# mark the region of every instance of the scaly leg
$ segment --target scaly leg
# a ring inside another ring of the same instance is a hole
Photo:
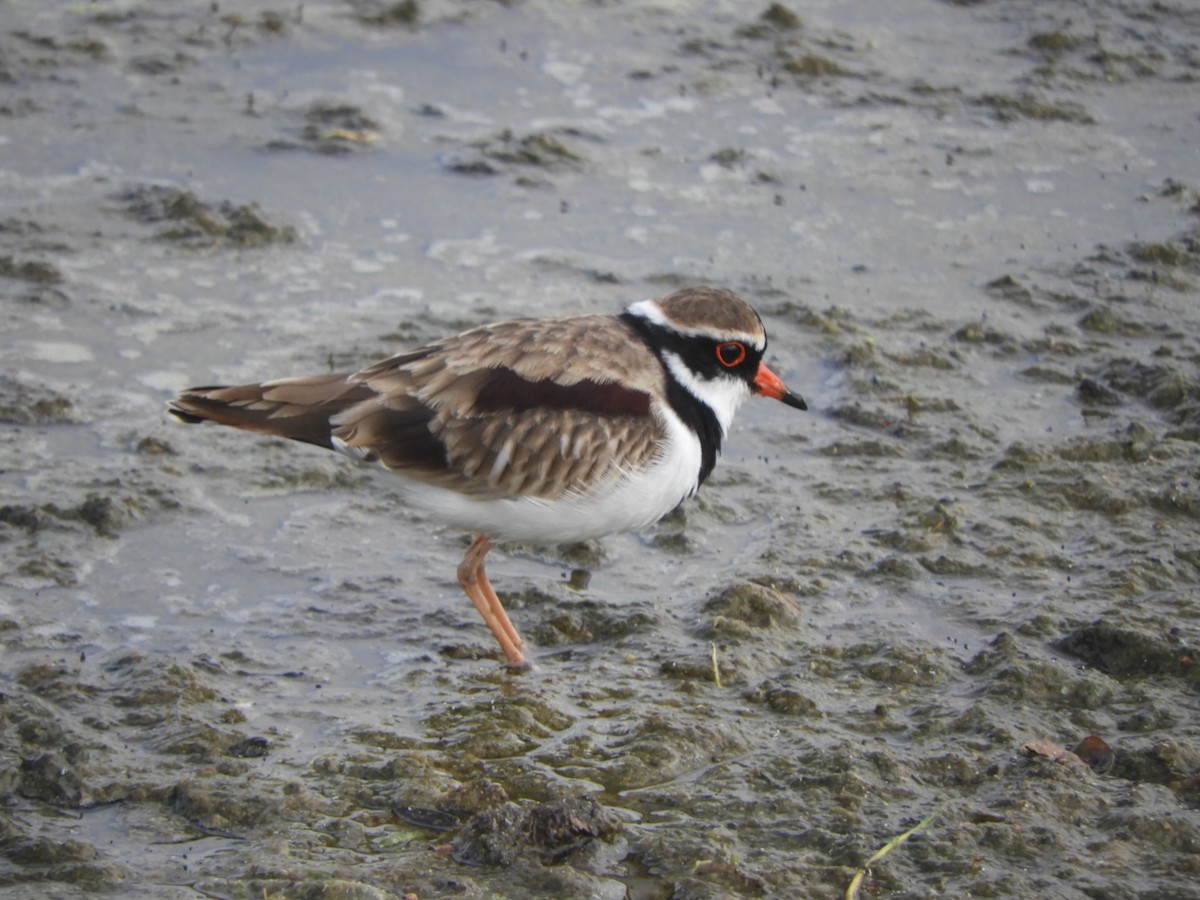
[[[487,577],[484,568],[484,559],[492,547],[492,541],[485,535],[477,535],[467,551],[457,570],[458,582],[468,597],[479,612],[503,651],[508,665],[512,667],[525,668],[528,664],[523,651],[524,643],[509,618]]]
[[[523,653],[524,649],[524,643],[495,592],[482,565],[479,569],[479,584],[483,593],[498,621],[514,645]]]

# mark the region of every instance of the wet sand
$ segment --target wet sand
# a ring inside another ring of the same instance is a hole
[[[17,3],[0,8],[0,639],[0,894],[6,897],[674,897],[841,897],[876,849],[937,813],[865,874],[863,897],[1200,898],[1200,621],[1200,381],[1199,13],[1185,4],[876,2],[749,6],[737,3],[307,3],[303,6]],[[760,309],[772,338],[767,363],[810,402],[810,413],[749,403],[701,493],[648,532],[572,547],[503,546],[488,569],[536,657],[533,672],[510,674],[453,576],[466,539],[405,510],[388,476],[317,449],[166,420],[163,403],[183,386],[349,369],[476,323],[521,315],[605,312],[697,282],[733,288]]]

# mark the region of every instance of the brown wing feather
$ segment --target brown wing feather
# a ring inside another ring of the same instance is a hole
[[[373,364],[356,373],[280,380],[256,385],[195,388],[182,392],[169,408],[173,415],[188,423],[206,420],[331,448],[335,440],[399,473],[455,491],[485,498],[524,494],[549,499],[571,492],[582,493],[653,461],[665,432],[650,399],[663,394],[665,374],[644,345],[612,317],[578,317],[566,319],[519,320],[482,327]]]
[[[330,416],[369,398],[374,393],[368,386],[349,380],[346,374],[288,379],[256,384],[191,388],[182,392],[168,405],[169,412],[177,418],[188,423],[208,421],[331,448]]]
[[[650,398],[664,390],[662,369],[641,342],[611,316],[520,320],[482,327],[373,365],[352,376],[377,392],[376,397],[338,416],[335,435],[352,446],[373,452],[389,468],[462,493],[480,496],[529,495],[549,499],[571,492],[584,493],[602,481],[618,478],[623,470],[644,467],[653,460],[665,431],[653,412]],[[444,447],[444,460],[438,466],[412,442],[412,434],[372,428],[369,437],[361,422],[380,416],[379,406],[415,404],[429,412],[428,433]]]

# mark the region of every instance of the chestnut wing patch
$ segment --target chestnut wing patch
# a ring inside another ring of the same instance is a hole
[[[506,366],[489,369],[473,404],[473,411],[478,414],[537,411],[574,411],[604,417],[646,417],[650,415],[650,396],[646,392],[630,388],[613,381],[601,382],[586,378],[568,385],[551,379],[529,380]]]

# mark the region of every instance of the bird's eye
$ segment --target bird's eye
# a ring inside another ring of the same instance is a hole
[[[739,342],[725,342],[716,346],[716,355],[720,363],[727,368],[732,368],[742,363],[746,357],[746,350],[743,344]]]

